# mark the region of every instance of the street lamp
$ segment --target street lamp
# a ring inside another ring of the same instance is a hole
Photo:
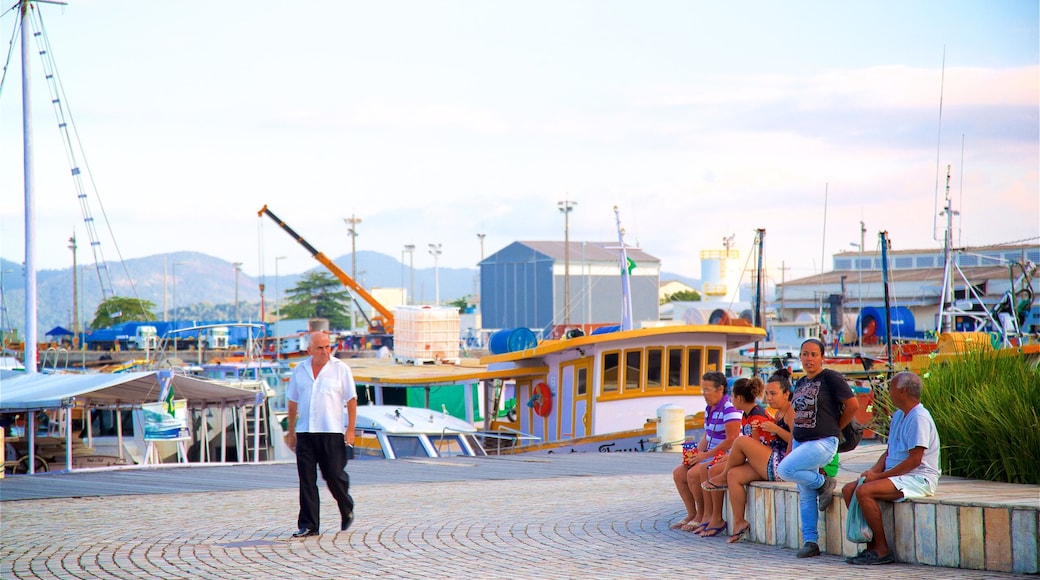
[[[407,303],[409,304],[413,304],[414,298],[414,274],[413,261],[415,248],[415,244],[406,244],[403,251],[409,253],[409,293]]]
[[[480,265],[478,262],[478,270],[475,282],[475,299],[478,305],[480,304]],[[480,243],[480,262],[482,263],[485,257],[484,246],[484,240],[487,234],[481,233],[476,233]]]
[[[565,218],[565,301],[564,324],[566,327],[570,322],[570,300],[569,277],[569,214],[577,203],[576,201],[569,201],[565,195],[565,200],[558,203],[558,208]]]
[[[178,306],[176,289],[177,287],[177,266],[182,266],[187,264],[179,262],[174,262],[172,266],[173,276],[172,298],[173,304],[173,311],[172,322],[173,330],[178,330],[177,319],[177,306]],[[178,341],[179,333],[175,332],[173,333],[174,345],[173,349],[175,358],[176,358],[178,349]]]
[[[243,264],[242,262],[234,262],[233,266],[235,274],[234,301],[235,299],[234,308],[234,318],[237,323],[239,320],[239,302],[238,298],[239,280],[239,273]]]
[[[361,218],[356,217],[352,212],[351,218],[344,218],[344,222],[348,225],[348,234],[351,238],[351,256],[352,270],[351,277],[357,283],[356,252],[357,224],[362,222]],[[351,303],[351,325],[356,328],[356,318],[353,300]]]
[[[69,238],[69,248],[72,252],[73,260],[73,287],[72,291],[73,295],[73,347],[78,346],[79,334],[79,315],[78,311],[77,290],[78,283],[77,276],[77,258],[76,253],[77,247],[75,233]]]
[[[280,306],[279,283],[279,261],[287,258],[284,256],[277,256],[275,259],[275,297],[274,295],[275,303],[275,359],[278,360],[280,353],[280,335],[278,331],[278,324],[280,320]]]
[[[438,243],[429,243],[429,253],[434,257],[435,265],[435,304],[439,306],[440,305],[439,294],[439,274],[438,259],[442,252],[441,250],[442,244]]]
[[[849,245],[858,249],[858,253],[856,261],[856,267],[858,274],[858,282],[857,287],[859,314],[857,317],[856,331],[857,335],[857,344],[861,344],[862,336],[862,332],[860,319],[862,314],[863,306],[862,283],[862,268],[861,261],[863,258],[866,230],[864,222],[860,220],[860,225],[861,239],[859,244],[852,242]]]

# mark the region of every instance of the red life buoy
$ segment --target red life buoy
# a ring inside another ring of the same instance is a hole
[[[552,410],[552,393],[549,387],[543,381],[534,386],[533,393],[530,405],[538,416],[544,417],[548,417]]]

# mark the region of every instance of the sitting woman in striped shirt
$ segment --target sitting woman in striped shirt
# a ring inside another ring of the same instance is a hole
[[[732,388],[732,401],[734,406],[742,412],[741,425],[741,433],[732,446],[728,457],[719,459],[716,465],[709,467],[708,478],[703,484],[705,503],[710,515],[709,523],[700,534],[703,537],[714,537],[725,531],[726,523],[723,519],[724,496],[726,488],[726,473],[731,468],[738,469],[745,464],[745,453],[737,449],[757,447],[766,450],[776,436],[766,427],[774,421],[758,403],[765,389],[763,381],[759,377],[737,379]]]
[[[701,385],[702,394],[707,404],[704,425],[705,432],[698,445],[696,452],[673,470],[673,480],[686,509],[686,517],[670,527],[698,533],[707,528],[708,519],[711,515],[705,508],[704,491],[700,485],[708,478],[708,467],[720,454],[723,458],[739,435],[741,412],[735,408],[726,392],[727,380],[724,374],[717,372],[708,372],[703,375]]]

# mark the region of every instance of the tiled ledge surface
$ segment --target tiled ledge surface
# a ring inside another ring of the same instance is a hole
[[[895,503],[883,502],[882,507],[886,535],[898,561],[938,566],[1034,574],[1040,572],[1040,556],[1038,552],[1038,530],[1040,526],[1040,486],[1008,484],[942,477],[934,497]],[[793,483],[757,482],[751,484],[748,495],[748,520],[751,524],[750,541],[797,548],[801,545],[797,487]],[[848,556],[856,554],[865,546],[849,542],[845,537],[846,508],[840,494],[841,486],[872,465],[884,448],[871,444],[851,457],[842,456],[843,466],[831,506],[819,521],[820,547],[823,552]]]

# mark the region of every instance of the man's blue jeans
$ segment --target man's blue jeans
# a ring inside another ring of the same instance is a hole
[[[803,442],[794,441],[791,452],[782,460],[776,472],[783,480],[797,483],[799,492],[799,506],[803,541],[818,543],[818,521],[817,490],[823,485],[824,477],[818,470],[830,462],[837,450],[838,440],[835,436],[822,439]]]

